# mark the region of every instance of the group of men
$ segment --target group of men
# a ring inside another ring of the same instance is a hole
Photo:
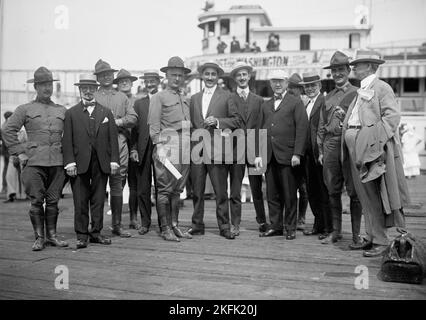
[[[266,101],[249,90],[249,82],[254,68],[243,62],[236,62],[230,73],[237,86],[235,92],[224,91],[217,83],[225,71],[215,62],[205,62],[197,68],[205,88],[187,99],[182,91],[187,73],[191,72],[180,57],[172,57],[161,70],[167,79],[167,88],[157,93],[161,77],[155,70],[146,71],[142,77],[149,94],[138,101],[132,96],[131,87],[136,78],[122,68],[114,79],[115,70],[106,62],[98,60],[93,75],[81,75],[78,84],[82,101],[68,110],[51,102],[53,75],[43,66],[35,72],[33,81],[37,94],[36,100],[17,108],[5,129],[4,137],[11,153],[19,157],[23,168],[24,185],[31,200],[30,215],[36,238],[32,250],[42,250],[47,243],[58,246],[69,245],[56,237],[57,206],[66,173],[70,178],[74,199],[77,248],[84,248],[89,243],[111,244],[111,240],[101,234],[106,185],[109,178],[113,234],[124,238],[131,235],[122,228],[123,187],[128,177],[130,189],[130,226],[142,235],[149,232],[151,224],[151,175],[155,180],[158,222],[163,240],[174,241],[204,234],[204,192],[208,173],[216,196],[216,216],[220,235],[227,239],[234,239],[240,234],[242,181],[247,169],[260,237],[283,236],[288,240],[296,239],[298,190],[306,179],[308,200],[315,218],[313,228],[304,231],[304,235],[317,235],[324,245],[342,240],[342,193],[345,186],[350,199],[352,230],[351,250],[364,250],[364,257],[382,255],[388,243],[386,231],[389,226],[404,226],[403,208],[408,202],[408,194],[403,172],[399,139],[397,132],[400,116],[392,88],[374,75],[378,66],[384,62],[375,51],[359,51],[353,62],[342,52],[336,51],[326,69],[330,69],[336,86],[325,98],[321,91],[321,77],[315,72],[289,76],[282,69],[271,72],[269,79],[274,96]],[[186,231],[179,226],[179,199],[189,176],[193,187],[193,211],[191,227]],[[29,138],[25,146],[18,142],[17,133],[24,125]],[[265,173],[269,222],[266,216],[262,186],[262,173]],[[352,64],[355,76],[362,82],[358,89],[348,82]],[[364,213],[367,239],[361,237],[361,218]],[[302,88],[309,100],[303,103],[297,88]],[[141,226],[137,221],[138,208],[141,214]],[[92,225],[89,231],[89,211]]]

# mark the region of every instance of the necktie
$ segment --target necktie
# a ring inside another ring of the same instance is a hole
[[[280,93],[278,94],[274,94],[275,101],[276,100],[282,100],[282,94]]]
[[[241,91],[240,93],[240,97],[245,101],[247,98],[246,92],[245,91]]]

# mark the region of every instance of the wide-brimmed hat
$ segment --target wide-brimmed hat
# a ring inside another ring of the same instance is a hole
[[[289,87],[298,87],[303,88],[302,81],[303,81],[301,76],[297,73],[294,73],[290,76],[289,81]]]
[[[185,67],[183,60],[179,57],[178,56],[174,56],[169,59],[168,64],[167,66],[160,68],[160,71],[166,73],[169,68],[178,68],[183,69],[184,73],[187,74],[191,72],[191,71],[189,68]]]
[[[118,84],[118,82],[120,79],[124,79],[127,78],[131,80],[133,82],[137,80],[138,78],[134,76],[131,75],[127,70],[123,69],[121,69],[118,73],[116,77],[113,81],[114,84]]]
[[[313,71],[313,72],[302,73],[303,81],[299,83],[302,85],[304,85],[319,82],[321,81],[321,77],[320,76],[317,72]]]
[[[109,71],[114,72],[118,71],[119,70],[112,69],[109,63],[106,62],[101,59],[99,59],[95,65],[95,70],[94,74],[97,75],[103,72]]]
[[[143,75],[138,78],[141,79],[145,79],[155,77],[159,79],[162,79],[163,77],[159,75],[159,72],[160,71],[151,69],[152,70],[147,70],[143,71]]]
[[[336,51],[331,58],[330,63],[330,65],[323,68],[324,69],[330,69],[334,67],[345,65],[349,65],[349,58],[347,55],[340,51]]]
[[[230,77],[234,78],[235,74],[239,71],[243,69],[246,69],[250,74],[253,70],[253,67],[250,65],[242,61],[240,61],[234,64],[230,73]]]
[[[376,52],[377,51],[365,50],[358,50],[356,56],[354,60],[350,62],[350,65],[354,65],[358,63],[364,62],[368,62],[372,63],[379,64],[379,65],[385,63],[385,61],[381,59],[380,53]]]
[[[52,72],[45,67],[41,66],[43,67],[39,67],[34,73],[34,75],[33,79],[30,79],[26,82],[29,83],[34,83],[34,84],[47,82],[60,81],[57,79],[53,79],[53,77]]]
[[[224,74],[224,70],[215,62],[213,61],[209,61],[204,63],[197,68],[197,70],[201,76],[202,72],[203,74],[204,69],[209,68],[209,67],[212,68],[216,69],[218,72],[218,76],[220,76]]]
[[[96,86],[100,86],[100,85],[97,81],[97,79],[95,75],[91,74],[80,74],[79,77],[79,81],[78,83],[74,83],[75,86],[89,85]]]
[[[288,73],[283,70],[272,70],[268,77],[269,80],[274,80],[272,79],[279,80],[285,80],[289,78]]]

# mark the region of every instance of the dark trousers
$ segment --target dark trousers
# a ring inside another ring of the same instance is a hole
[[[297,185],[297,189],[299,194],[298,201],[297,223],[300,224],[304,224],[305,222],[306,213],[308,204],[308,196],[306,182],[306,174],[304,166],[304,162],[301,165],[295,168],[296,173]]]
[[[129,160],[128,172],[129,196],[129,209],[131,213],[136,213],[138,208],[141,216],[142,226],[148,228],[151,226],[151,216],[152,212],[151,207],[151,194],[152,172],[152,152],[145,152],[144,159],[140,159],[140,164]]]
[[[297,182],[295,169],[288,165],[279,164],[272,153],[272,157],[268,165],[266,173],[267,193],[269,212],[269,216],[271,224],[271,229],[278,230],[283,230],[283,226],[287,232],[291,232],[296,231],[297,211]],[[285,216],[283,222],[283,212],[285,208]]]
[[[95,237],[99,235],[103,227],[103,216],[106,186],[108,178],[108,174],[103,173],[102,171],[95,151],[92,151],[91,159],[89,167],[86,173],[78,175],[70,180],[73,193],[74,207],[74,223],[75,231],[77,235],[77,239],[86,240],[90,234]],[[88,229],[89,221],[89,207],[90,205],[91,228],[90,233]]]
[[[324,183],[323,172],[323,167],[315,162],[314,155],[308,150],[305,157],[305,164],[307,184],[308,200],[315,219],[313,229],[321,233],[330,233],[332,230],[332,220],[327,189]]]

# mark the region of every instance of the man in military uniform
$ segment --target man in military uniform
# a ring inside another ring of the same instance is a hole
[[[100,104],[108,108],[112,111],[118,130],[118,141],[120,157],[120,168],[118,174],[111,174],[109,178],[110,192],[110,202],[112,214],[112,233],[121,237],[129,237],[132,235],[123,229],[121,223],[123,199],[123,188],[127,174],[129,153],[128,151],[127,140],[130,136],[130,129],[137,123],[137,116],[129,99],[121,92],[114,90],[113,86],[114,74],[115,70],[106,62],[100,59],[96,64],[94,73],[97,77],[97,81],[100,83],[100,87],[95,94],[95,100]]]
[[[65,247],[69,245],[65,242],[58,239],[56,233],[58,214],[58,203],[61,193],[65,176],[63,166],[62,143],[61,144],[66,108],[51,101],[50,97],[53,92],[53,81],[59,81],[54,79],[51,72],[46,67],[39,67],[34,74],[34,79],[28,80],[27,83],[33,83],[37,94],[36,100],[18,107],[10,118],[4,132],[3,138],[9,149],[10,154],[17,156],[23,169],[22,176],[26,194],[31,198],[31,205],[29,213],[36,239],[32,247],[32,251],[41,251],[47,243],[54,246]],[[27,143],[20,143],[18,139],[18,133],[24,125],[28,138]]]
[[[181,88],[183,86],[185,74],[191,73],[191,70],[185,67],[182,59],[176,56],[169,59],[168,65],[160,69],[162,72],[166,73],[167,83],[166,89],[153,95],[150,102],[148,118],[149,130],[152,141],[154,145],[153,158],[156,177],[158,194],[157,199],[157,211],[161,225],[161,236],[168,241],[180,241],[179,238],[192,238],[191,235],[179,229],[178,222],[180,194],[184,189],[189,172],[190,164],[190,128],[191,124],[190,120],[189,105],[183,95]],[[171,173],[167,167],[169,161],[180,174],[181,178],[178,178]]]
[[[351,172],[347,162],[344,167],[340,161],[341,149],[341,145],[342,125],[345,115],[350,104],[355,97],[357,88],[350,83],[348,79],[351,70],[349,64],[349,57],[337,50],[332,57],[329,65],[323,69],[331,69],[331,74],[335,82],[336,86],[326,97],[325,106],[320,112],[320,118],[318,127],[317,140],[319,151],[319,161],[323,166],[323,174],[324,180],[329,196],[330,207],[332,216],[332,227],[333,231],[326,238],[322,240],[323,244],[333,243],[342,239],[342,202],[341,198],[344,180],[346,183],[346,189],[350,198],[350,206],[352,227],[353,243],[349,245],[351,249],[361,249],[360,227],[361,223],[362,208],[353,186]]]

